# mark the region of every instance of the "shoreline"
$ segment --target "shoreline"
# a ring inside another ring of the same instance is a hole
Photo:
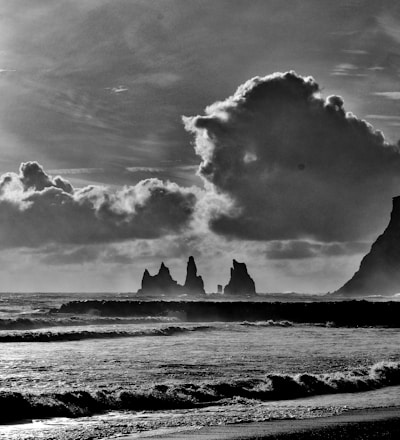
[[[197,429],[190,428],[172,432],[165,431],[161,433],[144,432],[115,437],[110,437],[106,440],[134,440],[138,438],[145,438],[157,440],[310,440],[396,440],[400,438],[400,407],[391,407],[387,408],[377,408],[350,410],[338,415],[317,418],[305,419],[276,420],[261,422],[240,423],[231,425],[204,427]]]

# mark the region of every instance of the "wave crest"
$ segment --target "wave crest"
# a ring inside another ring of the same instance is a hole
[[[0,319],[0,330],[27,330],[51,327],[64,327],[88,325],[124,324],[137,324],[146,323],[169,322],[176,322],[180,320],[175,317],[162,317],[152,316],[121,318],[123,317],[103,317],[86,315],[84,318],[73,316],[59,318],[54,316],[48,317],[12,318]]]
[[[158,384],[146,389],[128,390],[105,390],[94,392],[82,390],[60,393],[32,394],[24,394],[16,392],[0,392],[0,423],[7,423],[23,419],[57,417],[73,417],[86,416],[112,410],[132,410],[137,411],[191,408],[226,403],[231,399],[239,397],[263,401],[291,399],[315,395],[367,391],[387,386],[400,385],[400,362],[390,362],[382,361],[369,368],[361,368],[349,371],[323,374],[299,374],[295,375],[269,374],[260,379],[237,380],[229,382],[220,382],[173,384]]]
[[[254,327],[290,327],[294,325],[293,322],[286,320],[269,320],[265,321],[254,321],[256,322],[244,321],[239,324],[243,326]]]
[[[192,327],[172,326],[161,328],[155,328],[137,331],[124,331],[108,330],[104,331],[88,330],[81,330],[66,332],[25,332],[6,334],[0,334],[0,343],[41,342],[58,342],[73,341],[89,339],[129,338],[132,337],[157,336],[170,336],[183,333],[212,330],[214,328],[210,326],[196,326]]]

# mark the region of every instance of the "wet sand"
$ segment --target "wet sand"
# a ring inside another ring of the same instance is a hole
[[[223,426],[206,427],[193,430],[184,430],[177,432],[142,433],[119,437],[120,440],[133,440],[139,438],[148,438],[156,440],[254,440],[320,440],[400,440],[400,407],[396,408],[386,408],[349,411],[337,416],[299,420],[280,420],[267,422],[247,423]]]

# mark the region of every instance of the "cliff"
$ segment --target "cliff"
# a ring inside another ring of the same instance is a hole
[[[185,283],[183,287],[184,292],[191,295],[204,295],[205,293],[203,280],[201,276],[197,275],[197,269],[195,261],[193,256],[190,256],[188,260],[187,267],[187,271]]]
[[[382,295],[390,296],[400,292],[400,197],[393,198],[393,206],[389,224],[386,229],[373,244],[370,251],[362,260],[359,269],[350,280],[337,291],[334,295],[349,296]]]
[[[224,291],[225,294],[240,295],[256,295],[255,287],[255,283],[248,273],[247,268],[245,263],[240,263],[233,259],[233,266],[231,269],[231,274],[229,283],[225,286]]]

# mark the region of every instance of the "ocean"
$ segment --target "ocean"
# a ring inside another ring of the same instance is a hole
[[[288,321],[184,322],[181,316],[109,317],[92,314],[50,314],[50,310],[72,300],[95,299],[132,299],[128,294],[10,294],[0,294],[0,439],[66,439],[120,438],[128,434],[141,438],[155,434],[170,433],[207,426],[246,422],[319,417],[338,414],[353,408],[367,408],[400,406],[400,329],[379,327],[335,327],[331,325],[294,324]]]

